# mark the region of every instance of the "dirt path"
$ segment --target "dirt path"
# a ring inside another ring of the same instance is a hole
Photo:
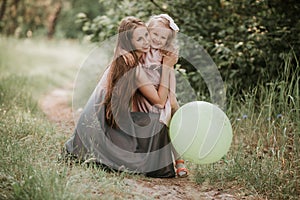
[[[132,188],[135,188],[133,194],[133,199],[139,198],[140,196],[144,196],[148,198],[159,199],[170,199],[174,200],[181,199],[226,199],[254,199],[252,198],[244,198],[246,196],[238,195],[236,190],[231,194],[226,193],[219,189],[213,189],[212,187],[205,185],[200,185],[196,184],[193,180],[193,174],[191,173],[189,177],[181,179],[177,178],[171,179],[143,178],[135,179],[125,178],[124,183]],[[42,109],[49,119],[51,121],[57,125],[59,129],[68,134],[72,133],[74,127],[74,123],[72,111],[70,103],[72,92],[72,86],[70,85],[65,88],[60,89],[56,89],[51,92],[41,99],[40,104]]]

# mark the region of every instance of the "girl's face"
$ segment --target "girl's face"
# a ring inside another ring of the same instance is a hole
[[[150,42],[149,35],[148,31],[146,27],[141,26],[141,27],[136,28],[133,32],[132,37],[132,45],[135,47],[136,53],[147,53],[150,49]]]
[[[152,26],[149,30],[151,41],[151,47],[157,49],[163,49],[166,45],[169,37],[171,33],[171,30],[167,28],[165,28],[160,22],[153,27]]]

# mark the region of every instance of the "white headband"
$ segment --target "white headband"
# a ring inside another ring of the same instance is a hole
[[[179,27],[175,24],[174,20],[167,14],[161,14],[156,17],[161,17],[167,19],[169,21],[169,25],[171,29],[177,32],[179,31]]]

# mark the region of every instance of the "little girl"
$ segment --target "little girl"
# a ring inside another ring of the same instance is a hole
[[[145,55],[144,60],[143,70],[147,75],[150,80],[154,86],[158,86],[160,82],[161,74],[162,60],[164,55],[173,54],[178,54],[178,50],[175,45],[176,32],[180,31],[178,27],[170,16],[166,14],[159,14],[151,17],[147,24],[150,37],[150,51]],[[164,109],[159,108],[152,104],[148,101],[142,101],[138,100],[136,104],[134,103],[136,111],[149,112],[160,113],[160,121],[168,126],[172,115],[179,107],[175,94],[175,90],[176,84],[175,75],[174,72],[170,78],[170,92]]]
[[[150,50],[145,56],[144,61],[143,70],[147,75],[150,82],[156,87],[158,87],[160,83],[162,64],[163,56],[170,54],[178,54],[178,50],[175,44],[176,34],[179,30],[178,26],[174,22],[170,16],[166,14],[159,14],[151,17],[147,23],[148,29],[150,36]],[[144,112],[160,113],[160,121],[168,126],[170,122],[172,116],[176,111],[179,107],[176,97],[175,92],[176,85],[175,74],[173,73],[170,78],[169,88],[170,92],[166,103],[164,108],[160,108],[152,104],[142,95],[137,91],[133,101],[133,111]],[[176,172],[179,177],[186,177],[188,173],[183,161],[173,147],[174,158],[175,156],[176,162],[175,167],[177,168]],[[125,54],[125,60],[130,63],[134,59],[129,57]]]

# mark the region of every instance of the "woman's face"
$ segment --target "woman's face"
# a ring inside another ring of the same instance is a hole
[[[150,49],[150,40],[148,31],[146,27],[141,26],[141,27],[136,28],[133,32],[132,39],[132,43],[135,48],[137,54],[138,53],[147,53]]]
[[[162,24],[158,23],[155,27],[151,27],[149,30],[151,41],[151,47],[155,49],[163,49],[166,45],[169,37],[171,33],[171,30],[167,28],[165,28]]]

